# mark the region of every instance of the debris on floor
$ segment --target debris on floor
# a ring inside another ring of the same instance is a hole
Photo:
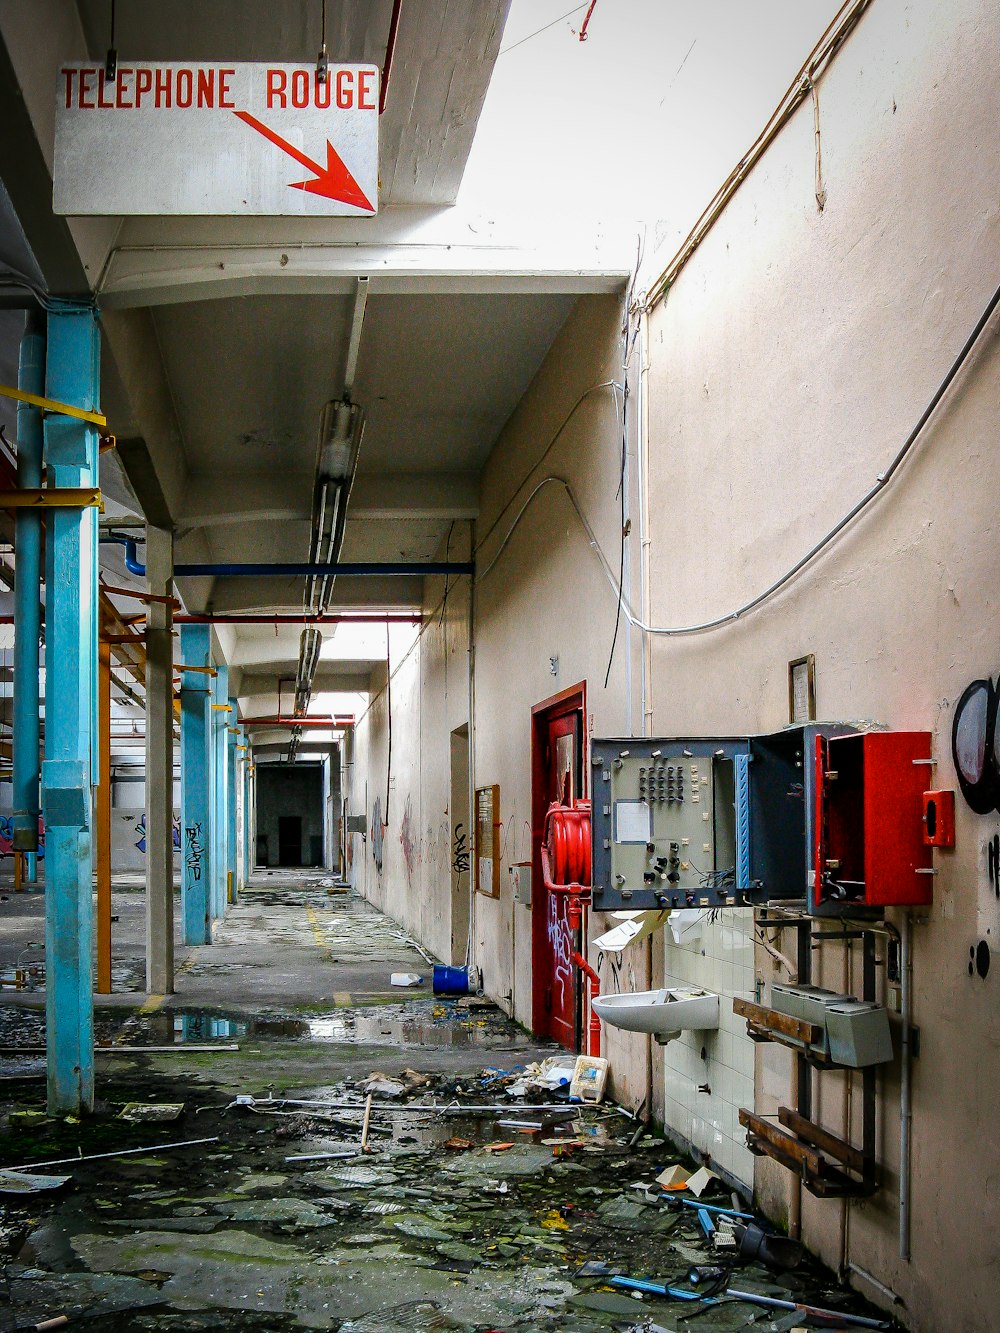
[[[150,1103],[128,1102],[119,1114],[119,1118],[137,1123],[150,1122],[169,1122],[176,1121],[184,1112],[184,1103]]]
[[[13,1170],[0,1170],[0,1194],[21,1195],[36,1194],[60,1189],[69,1181],[70,1175],[48,1175],[34,1174]]]
[[[72,1172],[59,1191],[5,1199],[0,1222],[1,1327],[31,1327],[60,1314],[100,1333],[734,1333],[815,1324],[807,1307],[835,1313],[838,1327],[885,1327],[874,1311],[805,1254],[793,1270],[788,1243],[749,1208],[729,1204],[731,1184],[683,1157],[638,1119],[608,1101],[571,1100],[577,1059],[550,1045],[536,1045],[494,1006],[472,1008],[455,998],[393,997],[384,984],[390,970],[408,971],[423,966],[393,927],[350,894],[313,909],[324,943],[325,1000],[299,992],[299,1002],[253,1008],[246,992],[268,976],[271,950],[256,973],[242,959],[284,931],[304,950],[319,951],[305,911],[313,902],[288,886],[241,896],[213,944],[244,1007],[227,1006],[219,980],[212,1004],[191,1002],[137,1016],[135,1008],[97,1012],[101,1039],[116,1042],[124,1029],[130,1052],[99,1066],[96,1114],[78,1124],[44,1114],[44,1087],[35,1072],[0,1085],[0,1163]],[[9,1006],[4,1041],[44,1041],[43,1015]],[[380,992],[364,1002],[359,970],[346,984],[325,950],[366,967]],[[150,1116],[183,1107],[180,1123],[151,1131]],[[221,1061],[212,1044],[238,1036],[241,1048]]]

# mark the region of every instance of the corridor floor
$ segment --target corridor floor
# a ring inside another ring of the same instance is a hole
[[[178,950],[177,995],[139,1006],[124,963],[141,938],[142,898],[136,891],[115,894],[119,990],[97,1006],[97,1107],[84,1123],[44,1116],[43,995],[5,992],[0,1006],[2,1162],[6,1167],[154,1147],[149,1154],[76,1161],[51,1170],[70,1177],[58,1192],[4,1197],[0,1230],[0,1333],[59,1316],[102,1331],[309,1328],[355,1333],[401,1330],[530,1331],[665,1328],[715,1330],[786,1327],[744,1301],[683,1305],[611,1289],[612,1273],[683,1282],[690,1265],[714,1259],[690,1209],[666,1206],[652,1179],[677,1154],[614,1106],[546,1111],[509,1097],[510,1075],[555,1051],[535,1044],[497,1009],[474,999],[437,999],[430,993],[431,964],[393,922],[320,876],[261,875],[219,926],[213,947]],[[753,1267],[739,1273],[742,1288],[850,1309],[862,1307],[813,1267],[780,1278]],[[8,952],[38,928],[42,895],[0,903],[0,946]],[[130,1103],[184,1105],[174,1121],[121,1118]],[[425,984],[407,993],[390,987],[391,972],[417,972]]]

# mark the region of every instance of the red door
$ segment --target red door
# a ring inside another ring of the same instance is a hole
[[[533,1027],[536,1034],[554,1040],[570,1050],[580,1050],[582,1013],[579,975],[571,960],[575,942],[569,924],[565,896],[547,893],[542,880],[540,850],[546,812],[553,801],[566,805],[583,793],[584,770],[582,761],[584,702],[582,686],[533,710],[533,819],[534,883],[537,887],[533,901]]]

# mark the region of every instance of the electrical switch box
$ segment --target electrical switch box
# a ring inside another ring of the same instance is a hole
[[[932,853],[924,839],[923,802],[930,762],[931,736],[926,732],[869,732],[837,737],[815,736],[813,757],[815,798],[813,861],[809,891],[809,908],[819,914],[862,908],[929,904],[932,900]]]
[[[744,739],[672,738],[593,739],[591,750],[593,771],[592,791],[593,901],[596,910],[640,910],[744,904],[751,890],[749,855],[749,812],[747,786],[748,741]]]
[[[749,769],[750,865],[758,902],[806,901],[809,873],[812,863],[813,831],[815,804],[814,767],[809,760],[815,749],[816,736],[831,737],[854,733],[850,726],[834,722],[788,726],[779,732],[749,738],[750,765]]]
[[[532,900],[532,866],[530,862],[512,864],[508,867],[510,876],[513,901],[530,908]]]

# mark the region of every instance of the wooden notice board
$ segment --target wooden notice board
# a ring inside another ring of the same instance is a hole
[[[478,892],[494,898],[500,898],[500,825],[499,806],[500,790],[498,784],[476,788],[475,831],[476,887]]]

